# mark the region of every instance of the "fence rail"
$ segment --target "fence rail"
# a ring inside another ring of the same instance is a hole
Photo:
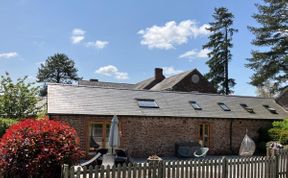
[[[202,159],[178,161],[167,161],[150,163],[134,164],[122,165],[110,167],[98,166],[92,167],[92,166],[80,168],[70,167],[66,165],[62,165],[62,178],[288,178],[288,152],[283,152],[277,156],[269,157],[234,158],[228,159],[224,157],[220,159]]]

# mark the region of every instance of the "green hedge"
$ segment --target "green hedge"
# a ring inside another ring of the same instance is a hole
[[[7,128],[8,128],[12,125],[18,122],[16,119],[1,118],[0,119],[0,138],[3,136]]]

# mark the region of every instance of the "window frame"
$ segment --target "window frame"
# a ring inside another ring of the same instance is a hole
[[[275,108],[268,106],[270,105],[264,104],[263,103],[263,107],[271,113],[274,114],[278,114],[277,110]]]
[[[224,111],[231,111],[231,109],[223,102],[219,102],[217,103],[220,108]]]
[[[155,109],[160,108],[158,104],[155,99],[150,99],[136,98],[137,103],[139,108],[157,108]],[[140,105],[139,101],[140,102],[153,102],[154,104],[154,106],[150,105],[152,106],[146,106]]]
[[[202,145],[200,146],[206,147],[210,147],[210,142],[211,138],[210,133],[211,131],[210,130],[211,128],[209,123],[200,123],[198,126],[198,141],[199,145],[201,140],[202,141]],[[205,126],[208,127],[207,140],[208,140],[206,145],[205,138]],[[201,125],[202,127],[202,133],[201,132]],[[202,135],[202,139],[201,136],[201,134]]]
[[[86,139],[87,143],[86,148],[86,153],[92,153],[96,151],[97,150],[90,150],[90,139],[91,135],[90,134],[91,128],[93,124],[101,124],[102,126],[102,138],[101,142],[102,142],[99,148],[108,148],[108,145],[105,144],[108,142],[107,138],[108,140],[107,136],[109,136],[109,132],[107,132],[107,125],[111,126],[111,120],[101,119],[98,121],[90,121],[86,122],[87,133],[86,131]],[[120,121],[119,121],[118,125],[120,137],[121,139],[122,133],[122,125]]]
[[[248,112],[252,114],[255,114],[255,112],[253,108],[252,107],[248,107],[248,105],[244,103],[241,103],[240,106]]]
[[[189,102],[195,111],[196,110],[202,110],[202,107],[195,101],[189,101]],[[195,104],[197,107],[194,107]]]

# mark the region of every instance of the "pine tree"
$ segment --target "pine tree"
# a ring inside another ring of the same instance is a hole
[[[228,73],[228,64],[232,57],[230,50],[233,46],[232,41],[233,32],[237,32],[237,30],[231,27],[233,24],[233,18],[234,18],[233,14],[229,12],[227,8],[221,7],[219,8],[215,8],[215,13],[214,11],[213,17],[215,21],[210,23],[210,27],[206,29],[212,33],[209,37],[209,41],[207,44],[203,45],[203,49],[207,48],[211,50],[208,54],[210,59],[205,63],[209,66],[210,70],[205,76],[217,89],[219,94],[223,94],[227,95],[233,92],[231,89],[235,86],[235,79],[229,78]]]
[[[77,70],[74,65],[75,65],[74,61],[67,57],[65,54],[58,53],[54,55],[49,57],[48,58],[45,62],[45,64],[41,64],[40,68],[38,68],[38,72],[37,76],[38,82],[45,82],[64,83],[72,83],[72,81],[76,81],[80,79],[77,74]]]
[[[71,83],[80,79],[77,74],[77,70],[74,65],[75,65],[74,61],[64,54],[58,53],[56,54],[48,57],[48,58],[45,62],[45,64],[41,64],[40,68],[38,68],[37,78],[37,82],[44,82],[39,94],[41,96],[46,96],[47,94],[47,87],[46,82],[59,83]]]
[[[251,84],[257,87],[264,86],[265,82],[269,80],[273,82],[272,93],[276,93],[284,88],[288,81],[288,4],[287,0],[264,0],[264,4],[255,4],[258,9],[258,14],[254,14],[252,17],[261,25],[258,27],[248,27],[251,32],[255,35],[255,39],[252,42],[252,44],[258,47],[264,47],[257,50],[253,50],[251,53],[252,57],[248,59],[249,62],[246,66],[254,70],[254,73],[251,78]]]

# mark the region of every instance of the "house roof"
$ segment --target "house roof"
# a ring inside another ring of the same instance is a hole
[[[94,86],[105,87],[120,88],[124,88],[131,89],[135,88],[136,84],[120,83],[109,82],[95,81],[84,80],[80,80],[78,83],[78,85],[83,85]]]
[[[164,79],[164,80],[157,84],[149,90],[161,91],[159,90],[167,90],[171,89],[185,77],[189,74],[195,70],[197,69],[195,69],[191,71],[189,71],[183,72],[172,76]]]
[[[149,85],[155,80],[155,77],[150,77],[152,78],[149,78],[145,80],[139,82],[135,84],[135,86],[136,84],[135,89],[144,89]]]
[[[212,94],[207,94],[182,92],[160,91],[139,90],[108,88],[89,86],[81,86],[57,84],[48,84],[48,114],[67,114],[100,115],[114,115],[147,116],[158,116],[181,117],[222,118],[233,118],[256,119],[282,119],[288,116],[288,112],[284,110],[281,106],[276,103],[274,99],[269,99],[253,97],[233,96],[227,96]],[[154,99],[160,108],[139,108],[136,98],[147,99]],[[241,107],[240,104],[246,104],[254,109],[255,114],[251,114]],[[224,102],[232,111],[224,111],[218,106],[217,102]],[[189,102],[190,101],[196,101],[202,108],[202,110],[194,110]],[[272,114],[262,105],[268,105],[271,107],[275,108],[278,114]]]

